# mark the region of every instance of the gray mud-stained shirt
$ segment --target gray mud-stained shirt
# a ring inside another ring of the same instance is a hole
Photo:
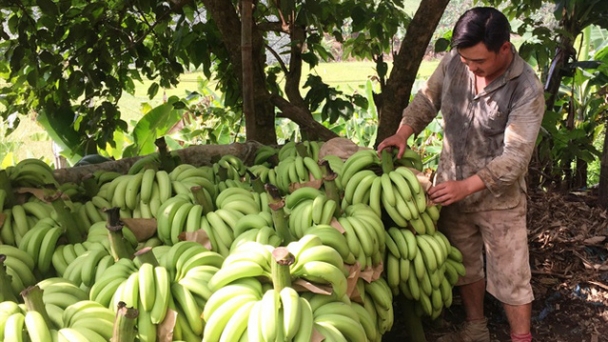
[[[477,94],[475,88],[475,76],[460,59],[457,51],[453,50],[442,59],[441,63],[404,111],[401,123],[411,126],[416,134],[420,133],[441,110],[443,118],[444,132],[443,144],[435,182],[438,183],[449,180],[462,180],[476,174],[485,182],[486,189],[475,193],[454,204],[462,211],[469,212],[514,208],[520,201],[522,192],[526,191],[525,177],[543,117],[545,104],[543,87],[533,70],[513,49],[514,55],[513,61],[504,74],[492,81],[481,93]]]

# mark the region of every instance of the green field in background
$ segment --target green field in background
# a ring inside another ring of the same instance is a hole
[[[16,161],[26,158],[43,158],[48,162],[53,162],[52,143],[32,116],[21,116],[21,121],[17,130],[7,137],[0,137],[0,143],[5,143],[13,147]],[[312,70],[313,74],[319,76],[328,84],[337,88],[347,94],[351,94],[355,91],[363,92],[363,87],[369,78],[376,75],[374,62],[340,62],[338,63],[322,63]],[[145,82],[139,85],[134,95],[124,93],[122,98],[118,103],[124,120],[130,124],[137,121],[142,116],[141,108],[142,104],[147,102],[154,106],[162,103],[163,97],[175,95],[181,97],[192,91],[197,91],[199,79],[204,76],[202,72],[185,73],[180,79],[179,85],[175,88],[161,90],[153,100],[149,100],[147,96],[147,90],[152,82]],[[420,68],[418,78],[423,79],[429,77],[439,61],[424,61]],[[308,69],[304,69],[302,75],[308,74]],[[306,81],[302,79],[302,84]]]

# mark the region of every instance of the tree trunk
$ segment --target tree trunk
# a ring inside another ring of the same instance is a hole
[[[573,184],[571,189],[583,189],[587,187],[588,164],[585,160],[578,158],[576,160],[576,171],[574,175]]]
[[[603,208],[608,209],[608,129],[605,129],[604,141],[602,155],[600,162],[600,175],[598,197],[598,205]]]
[[[393,69],[381,94],[376,95],[378,110],[378,128],[376,146],[385,138],[395,133],[400,122],[403,109],[408,105],[411,91],[419,68],[429,43],[447,5],[450,0],[423,0],[407,28],[406,35],[398,52],[394,57]]]
[[[246,123],[246,137],[248,141],[254,140],[264,144],[276,144],[275,117],[274,109],[269,100],[270,95],[265,86],[265,63],[264,40],[253,23],[251,29],[251,66],[253,89],[254,112],[249,114],[245,117]],[[239,85],[243,85],[243,70],[241,44],[241,21],[231,1],[223,0],[202,0],[209,14],[217,25],[235,71],[235,76],[238,80]]]
[[[243,111],[245,118],[246,132],[255,131],[255,115],[253,78],[252,59],[252,28],[253,24],[252,17],[252,12],[253,4],[251,0],[241,0],[241,16],[242,20],[241,29],[241,50],[242,72],[242,85]]]
[[[282,111],[281,115],[289,119],[299,125],[300,130],[307,132],[307,140],[319,140],[326,141],[333,138],[338,137],[338,135],[315,120],[312,116],[309,111],[303,109],[292,104],[288,101],[277,95],[270,97],[273,104]]]
[[[247,165],[252,165],[257,149],[261,144],[255,141],[249,141],[245,143],[235,143],[227,145],[198,145],[175,151],[180,157],[182,163],[191,164],[195,166],[211,165],[223,155],[231,154],[241,159]],[[55,179],[60,183],[73,182],[81,182],[84,178],[90,176],[95,170],[103,170],[114,171],[125,174],[134,163],[143,156],[127,158],[102,163],[54,170]]]

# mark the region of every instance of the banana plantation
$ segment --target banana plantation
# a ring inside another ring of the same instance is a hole
[[[475,6],[470,0],[311,1],[193,0],[158,1],[0,0],[0,120],[5,137],[16,131],[25,118],[33,118],[56,147],[56,160],[27,157],[8,164],[11,147],[0,140],[0,313],[0,341],[111,341],[115,342],[224,341],[432,341],[464,317],[455,286],[465,272],[462,254],[437,227],[442,208],[428,198],[443,139],[441,115],[421,133],[410,139],[404,155],[386,149],[378,153],[375,146],[395,132],[405,108],[421,84],[417,74],[424,59],[439,59],[448,50],[452,25],[463,8]],[[601,0],[484,0],[483,4],[499,8],[509,18],[519,54],[535,69],[545,88],[546,111],[527,175],[529,241],[534,294],[532,333],[538,341],[608,341],[608,265],[608,134],[608,2]],[[314,72],[318,66],[343,61],[372,61],[376,74],[352,92],[330,85]],[[161,105],[145,105],[130,123],[118,101],[144,84],[149,101],[163,96]],[[486,304],[493,340],[508,340],[508,325],[495,300]],[[162,96],[165,91],[179,85],[183,75],[197,71],[206,75],[187,95]]]

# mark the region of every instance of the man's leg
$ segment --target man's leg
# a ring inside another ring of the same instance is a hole
[[[530,328],[531,316],[531,303],[522,305],[511,305],[502,303],[507,317],[509,322],[511,334],[513,341],[527,341],[531,340]]]
[[[466,319],[463,325],[455,332],[447,334],[439,338],[437,342],[490,342],[489,331],[487,325],[487,320],[484,315],[485,280],[481,279],[472,283],[464,285],[459,285],[458,288],[466,315]]]
[[[485,319],[484,312],[485,281],[485,278],[470,284],[462,285],[458,287],[466,314],[466,321],[476,321]]]

